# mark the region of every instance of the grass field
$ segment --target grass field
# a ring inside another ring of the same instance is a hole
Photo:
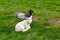
[[[0,0],[0,40],[60,40],[60,27],[56,26],[57,27],[53,27],[53,25],[46,21],[53,19],[54,18],[60,18],[60,0]],[[34,19],[31,25],[31,29],[26,32],[22,33],[24,32],[18,32],[17,34],[17,31],[16,33],[14,29],[16,24],[21,21],[22,21],[22,19],[18,19],[15,14],[15,12],[19,11],[20,12],[27,13],[28,11],[29,10],[31,9],[34,10],[35,14],[33,15],[39,17],[39,20],[41,21],[34,21]],[[47,29],[46,27],[47,25]],[[48,29],[48,27],[49,27],[49,28]]]

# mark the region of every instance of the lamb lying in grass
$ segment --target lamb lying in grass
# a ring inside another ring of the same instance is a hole
[[[18,18],[26,19],[30,17],[32,14],[33,16],[34,11],[33,13],[33,10],[29,10],[29,13],[27,14],[21,13],[17,13]]]
[[[25,20],[22,21],[16,24],[15,29],[16,32],[20,32],[20,31],[24,32],[30,29],[31,28],[30,25],[32,21],[32,16],[31,16]]]

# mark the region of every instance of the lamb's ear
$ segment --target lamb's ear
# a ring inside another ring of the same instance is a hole
[[[33,12],[33,10],[29,10],[29,13]]]
[[[33,10],[29,10],[29,14],[31,15],[35,12]]]

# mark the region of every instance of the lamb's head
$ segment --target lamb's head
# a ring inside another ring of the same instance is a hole
[[[34,11],[33,10],[29,10],[30,17],[32,14],[33,16]]]
[[[28,19],[27,17],[27,22],[30,24],[32,21],[32,17],[31,15]]]

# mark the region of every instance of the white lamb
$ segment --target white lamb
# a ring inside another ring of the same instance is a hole
[[[32,21],[32,16],[31,16],[25,20],[22,21],[16,24],[15,29],[16,32],[20,32],[20,31],[24,32],[30,29],[31,28],[30,25]]]

